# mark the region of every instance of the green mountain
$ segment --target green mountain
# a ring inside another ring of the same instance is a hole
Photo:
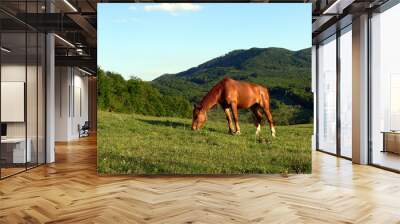
[[[219,81],[226,76],[236,79],[261,84],[269,88],[271,99],[271,107],[275,122],[279,124],[287,124],[308,123],[312,122],[313,104],[313,96],[311,92],[311,49],[309,48],[297,51],[292,51],[281,48],[253,48],[246,50],[237,50],[230,52],[223,56],[211,60],[182,72],[175,74],[166,74],[159,77],[150,83],[159,90],[160,94],[167,96],[182,96],[192,103],[196,103],[200,101],[205,94]],[[249,114],[243,111],[242,114]]]

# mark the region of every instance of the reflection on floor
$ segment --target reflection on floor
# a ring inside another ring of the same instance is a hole
[[[12,164],[6,165],[2,164],[3,167],[2,167],[0,171],[1,175],[0,177],[3,178],[25,171],[27,169],[29,169],[37,166],[37,164],[35,163],[27,163],[25,167],[25,164],[13,165]]]
[[[383,152],[376,150],[378,151],[375,151],[372,158],[373,158],[373,164],[379,165],[385,167],[386,167],[400,171],[400,155],[390,152]]]
[[[347,160],[338,158],[321,152],[313,152],[313,173],[309,175],[290,175],[286,177],[277,175],[231,176],[196,176],[186,177],[172,176],[144,177],[122,176],[99,176],[96,172],[97,153],[95,136],[56,146],[56,163],[42,166],[0,181],[0,223],[386,223],[399,223],[400,215],[400,175],[395,173],[369,166],[356,165]]]
[[[25,170],[25,167],[21,168],[1,168],[1,178],[3,178],[17,173]]]

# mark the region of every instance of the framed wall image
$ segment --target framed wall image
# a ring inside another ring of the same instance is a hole
[[[98,167],[99,174],[250,174],[311,173],[311,142],[313,107],[313,96],[311,90],[311,4],[256,4],[250,3],[234,4],[153,3],[109,4],[98,4]]]
[[[8,108],[1,110],[1,122],[24,122],[25,106],[24,107],[25,97],[25,82],[11,82],[1,81],[1,108]]]

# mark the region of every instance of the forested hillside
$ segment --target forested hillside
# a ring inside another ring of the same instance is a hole
[[[161,95],[158,89],[154,87],[151,83],[143,81],[132,76],[129,80],[125,80],[120,74],[101,70],[103,69],[98,68],[98,105],[99,109],[115,112],[133,113],[156,116],[190,117],[192,108],[188,100],[181,96],[173,95]]]
[[[270,92],[272,113],[277,124],[289,124],[308,123],[312,122],[313,100],[311,89],[311,49],[292,51],[281,48],[252,48],[247,50],[237,50],[230,52],[225,55],[206,62],[198,66],[176,74],[165,74],[150,82],[145,82],[135,78],[124,80],[121,75],[100,70],[98,72],[99,97],[98,101],[100,109],[121,112],[132,112],[147,115],[164,116],[191,117],[192,103],[198,103],[201,99],[210,89],[214,85],[224,77],[229,76],[234,79],[256,83],[268,87]],[[215,110],[210,113],[211,118],[223,119],[224,115],[221,111]],[[241,110],[241,119],[250,120],[250,113]]]

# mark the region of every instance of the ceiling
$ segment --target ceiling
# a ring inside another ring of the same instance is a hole
[[[137,0],[119,1],[121,0],[12,0],[0,0],[0,22],[2,31],[12,33],[25,32],[26,28],[30,31],[49,32],[53,32],[58,35],[55,39],[56,49],[56,65],[60,65],[79,66],[95,73],[97,65],[97,3],[138,2]],[[388,0],[250,0],[250,2],[260,2],[279,3],[287,2],[300,3],[312,3],[313,42],[318,41],[318,39],[340,20],[346,17],[356,15],[361,12],[377,7]],[[244,0],[223,0],[211,1],[207,2],[249,2]],[[144,0],[139,2],[170,2],[169,0],[161,0],[150,1]],[[177,0],[174,2],[188,2],[185,0]],[[195,0],[191,2],[206,2],[202,0]],[[330,32],[334,32],[333,28]]]
[[[1,0],[0,5],[0,21],[3,38],[8,38],[7,42],[10,48],[14,49],[8,56],[10,59],[12,55],[24,54],[23,50],[25,45],[24,40],[24,32],[50,32],[56,34],[55,43],[56,65],[69,66],[78,66],[95,74],[97,64],[96,60],[97,56],[97,12],[96,10],[97,0],[6,0]],[[28,45],[28,58],[31,46],[32,45]]]
[[[358,16],[363,13],[373,12],[376,9],[390,0],[310,0],[313,4],[313,19],[312,29],[313,43],[315,44],[336,32],[337,29],[340,29],[352,23],[352,18]]]

